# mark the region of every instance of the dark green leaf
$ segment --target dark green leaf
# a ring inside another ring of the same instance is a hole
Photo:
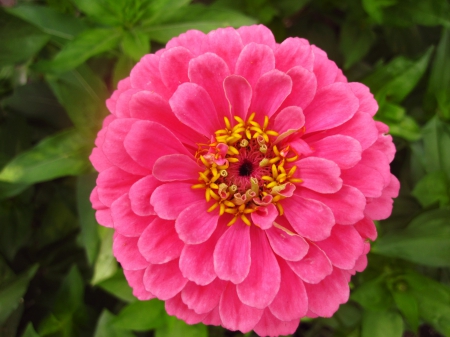
[[[392,292],[392,294],[397,307],[411,327],[413,331],[417,331],[419,324],[419,315],[418,304],[416,298],[409,292],[401,289],[397,289]]]
[[[356,290],[351,293],[351,299],[357,302],[367,310],[385,310],[390,307],[391,303],[391,296],[387,288],[385,283],[386,281],[384,276],[380,276],[375,279],[365,282],[359,286]]]
[[[397,5],[387,9],[383,13],[383,19],[386,23],[401,26],[409,26],[414,24],[430,26],[442,25],[446,27],[450,27],[450,5],[448,1],[444,0],[431,0],[427,1],[405,0],[400,0]]]
[[[208,331],[205,325],[201,324],[195,325],[189,325],[182,321],[176,318],[171,316],[167,316],[166,320],[167,324],[156,329],[155,337],[170,337],[174,336],[193,337],[208,337]]]
[[[95,285],[109,278],[116,273],[117,269],[117,263],[113,253],[112,247],[114,231],[110,228],[100,227],[102,226],[97,226],[98,232],[99,232],[100,244],[99,251],[94,265],[93,276],[91,282],[92,285]]]
[[[381,23],[383,19],[383,10],[386,8],[390,9],[389,8],[396,4],[398,0],[362,0],[362,4],[365,10],[377,23]]]
[[[39,29],[23,21],[0,10],[0,67],[25,61],[35,55],[47,42],[50,38],[50,36],[41,32]]]
[[[420,202],[423,207],[427,207],[433,205],[434,203],[438,203],[442,206],[446,205],[450,203],[450,198],[449,194],[450,188],[447,178],[446,174],[442,171],[437,171],[428,174],[422,179],[417,184],[411,194]]]
[[[87,0],[71,0],[79,9],[90,17],[95,21],[103,24],[115,26],[116,25],[120,25],[121,23],[120,17],[115,13],[111,9],[110,5],[112,1],[106,0],[97,1]],[[121,1],[115,1],[120,2]]]
[[[150,52],[150,39],[144,34],[138,31],[132,31],[127,33],[123,36],[122,45],[122,49],[124,53],[130,57],[135,61],[139,61],[141,57]]]
[[[180,9],[188,5],[192,0],[155,0],[150,3],[149,12],[152,14],[147,17],[143,16],[141,23],[142,26],[150,26],[159,23],[167,21],[170,17]]]
[[[114,327],[139,331],[143,331],[157,328],[165,324],[165,319],[166,317],[164,309],[164,302],[155,299],[148,301],[137,301],[130,304],[120,311],[116,318],[113,321]],[[179,336],[179,334],[173,334],[170,336]],[[183,333],[184,337],[186,337]]]
[[[83,31],[83,32],[75,37],[75,39],[67,43],[60,52],[56,55],[54,59],[50,61],[41,61],[34,66],[35,69],[39,71],[55,73],[62,73],[71,70],[75,68],[93,56],[113,49],[115,48],[120,40],[121,35],[120,31],[116,29],[97,28]]]
[[[99,287],[108,292],[112,295],[126,302],[133,302],[137,300],[132,294],[132,290],[124,276],[122,269],[119,269],[113,276],[105,280],[104,280],[97,284]]]
[[[39,266],[35,265],[29,269],[25,272],[13,279],[7,284],[2,286],[0,290],[0,324],[2,324],[15,309],[19,306],[21,299],[24,295],[27,289],[28,285],[30,281],[34,276]]]
[[[340,38],[340,49],[345,58],[344,66],[345,70],[349,68],[364,57],[370,49],[370,48],[375,41],[375,34],[365,21],[359,21],[347,20],[342,27]]]
[[[361,337],[403,337],[403,322],[402,318],[398,313],[391,311],[365,311],[363,315],[362,328],[362,332]]]
[[[425,162],[425,167],[428,172],[442,171],[446,173],[449,180],[450,178],[450,126],[442,122],[437,118],[433,118],[422,130],[423,135]]]
[[[125,330],[115,327],[113,323],[116,317],[107,310],[105,309],[100,316],[97,325],[95,332],[94,337],[134,337],[135,335],[130,331]]]
[[[35,330],[32,323],[29,323],[27,326],[27,327],[22,336],[23,337],[40,337]]]
[[[415,218],[406,229],[380,237],[372,249],[373,252],[383,255],[402,258],[418,263],[436,267],[441,266],[450,266],[450,210],[432,210],[424,213]]]
[[[0,173],[0,180],[13,183],[26,183],[31,184],[42,181],[50,180],[59,177],[70,175],[77,175],[86,171],[90,166],[87,158],[87,154],[90,149],[91,145],[85,136],[74,130],[68,130],[49,137],[42,141],[33,148],[27,151],[22,153],[7,164]]]
[[[85,26],[82,21],[74,17],[60,13],[52,8],[41,6],[26,4],[27,5],[22,5],[11,8],[6,8],[7,12],[24,20],[40,28],[44,33],[71,40],[85,29]]]

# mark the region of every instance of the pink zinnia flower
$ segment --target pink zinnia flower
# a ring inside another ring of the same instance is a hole
[[[99,224],[115,229],[113,250],[136,297],[142,300],[157,298],[165,302],[167,312],[191,324],[202,322],[244,332],[253,330],[260,335],[286,335],[295,331],[302,317],[330,317],[348,298],[350,276],[366,267],[369,244],[377,235],[373,221],[389,217],[392,207],[392,198],[398,195],[399,182],[390,172],[389,164],[393,159],[395,151],[387,126],[372,119],[378,107],[368,88],[359,83],[349,83],[334,62],[330,61],[324,51],[299,38],[289,38],[279,45],[269,30],[261,26],[219,29],[208,34],[192,30],[171,40],[164,49],[143,57],[106,103],[111,113],[105,120],[90,159],[100,173],[91,199]]]

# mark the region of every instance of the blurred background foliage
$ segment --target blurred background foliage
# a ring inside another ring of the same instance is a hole
[[[331,319],[303,320],[295,336],[408,337],[419,336],[450,336],[450,1],[446,0],[229,0],[203,1],[177,0],[0,0],[0,333],[1,337],[91,336],[95,337],[170,336],[238,336],[242,334],[215,327],[191,326],[165,314],[163,303],[156,300],[141,302],[134,298],[111,252],[112,232],[96,224],[88,198],[96,177],[88,160],[96,132],[107,112],[104,103],[120,79],[126,77],[132,67],[144,54],[158,50],[171,38],[189,29],[207,31],[221,27],[263,23],[271,28],[279,42],[290,36],[304,37],[320,47],[343,69],[350,81],[361,81],[370,87],[381,107],[376,118],[388,124],[398,150],[392,169],[402,183],[401,194],[395,202],[392,218],[377,224],[380,238],[373,244],[366,271],[352,278],[352,298]]]

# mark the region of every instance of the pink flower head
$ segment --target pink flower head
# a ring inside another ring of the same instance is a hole
[[[392,198],[398,195],[399,182],[390,172],[389,164],[393,159],[395,151],[387,126],[372,119],[378,107],[368,88],[359,83],[348,83],[342,72],[324,51],[299,38],[289,38],[279,45],[268,28],[260,26],[218,29],[207,34],[191,30],[169,41],[165,49],[143,57],[106,103],[111,113],[105,120],[90,158],[99,175],[91,199],[99,224],[115,229],[113,250],[136,297],[142,300],[157,298],[164,301],[167,312],[191,324],[202,322],[244,332],[253,330],[260,335],[286,335],[295,331],[302,317],[330,317],[349,297],[349,280],[352,275],[366,267],[369,244],[377,235],[373,220],[387,219],[392,209]]]

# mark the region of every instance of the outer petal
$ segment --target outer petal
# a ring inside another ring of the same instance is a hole
[[[370,89],[362,83],[349,83],[351,89],[359,100],[360,105],[359,110],[367,113],[372,116],[374,116],[378,110],[378,106],[377,102],[374,98],[373,94],[371,94]]]
[[[188,49],[184,47],[178,46],[167,50],[161,54],[159,67],[163,83],[173,92],[175,91],[179,84],[189,81],[188,74],[188,68],[189,62],[194,56]]]
[[[382,175],[376,170],[370,167],[358,163],[357,165],[347,170],[343,170],[341,176],[345,184],[353,186],[359,189],[366,197],[375,198],[381,196],[384,184],[384,180]]]
[[[384,189],[381,196],[375,199],[372,199],[369,201],[365,210],[365,214],[374,220],[382,220],[388,218],[392,212],[393,204],[392,198],[397,197],[400,186],[398,179],[392,175],[389,185]]]
[[[269,306],[271,313],[277,318],[283,321],[291,321],[305,316],[308,310],[308,300],[303,281],[297,276],[285,262],[280,259],[279,260],[281,272],[281,286],[279,291],[273,302]]]
[[[180,319],[185,321],[189,325],[200,323],[204,318],[208,314],[198,314],[194,311],[188,308],[185,303],[182,302],[181,294],[177,294],[177,295],[165,301],[165,308],[168,314],[176,317]]]
[[[155,163],[153,169],[153,176],[157,178],[158,180],[168,182],[166,181],[170,181],[197,180],[198,172],[202,170],[197,163],[189,156],[182,154],[171,154],[173,155],[168,155],[158,158]]]
[[[146,290],[152,293],[160,299],[163,300],[167,300],[178,294],[184,287],[188,281],[187,279],[183,277],[178,266],[178,259],[164,264],[149,265],[146,270],[144,276],[144,283]]]
[[[376,240],[377,236],[377,231],[374,223],[371,218],[366,217],[365,218],[355,224],[355,228],[361,236],[361,237],[366,239],[367,238],[373,241]]]
[[[223,326],[227,329],[232,330],[239,330],[244,333],[250,331],[260,319],[264,310],[250,307],[242,303],[238,297],[236,291],[236,287],[231,283],[229,283],[222,295],[219,306],[219,311]]]
[[[252,26],[245,26],[241,27],[237,30],[241,37],[243,44],[246,45],[252,42],[257,42],[255,43],[267,45],[273,49],[276,47],[275,39],[270,29],[262,25],[254,25]]]
[[[249,83],[244,77],[236,75],[233,75],[226,77],[223,83],[225,94],[230,106],[230,112],[232,116],[238,116],[245,120],[248,112],[249,107],[251,103],[252,95],[252,89]]]
[[[151,91],[154,91],[163,97],[166,98],[170,97],[170,92],[164,84],[161,78],[159,68],[159,60],[160,56],[155,54],[148,54],[141,58],[141,59],[131,71],[130,76],[131,86],[134,88],[143,89]]]
[[[282,104],[282,108],[289,106],[298,106],[304,109],[310,104],[314,97],[316,93],[317,87],[317,81],[314,73],[302,67],[298,66],[294,67],[287,72],[287,75],[291,77],[292,83],[292,90],[290,94]]]
[[[184,83],[179,86],[176,91],[170,99],[169,102],[175,114],[180,121],[194,130],[208,138],[217,130],[221,128],[221,124],[219,121],[218,115],[213,102],[207,91],[202,87],[194,83]]]
[[[129,270],[137,270],[146,268],[149,264],[141,254],[137,246],[138,238],[132,237],[126,237],[116,233],[114,236],[113,249],[114,255],[123,268]]]
[[[146,260],[153,264],[162,264],[178,258],[179,257],[184,246],[183,242],[179,239],[174,227],[174,222],[156,218],[144,231],[140,237],[138,243],[139,250]]]
[[[332,211],[327,206],[320,202],[312,199],[306,199],[295,194],[291,197],[283,200],[283,205],[286,217],[296,232],[303,236],[315,241],[325,239],[330,235],[331,229],[335,223],[334,217]]]
[[[271,310],[266,309],[263,314],[260,320],[253,329],[258,335],[263,336],[269,336],[288,335],[293,334],[296,330],[300,322],[300,318],[293,319],[292,321],[287,322],[278,320],[270,311]]]
[[[125,236],[139,236],[152,221],[153,221],[154,217],[152,216],[139,216],[134,213],[131,208],[131,203],[127,193],[122,196],[115,201],[111,204],[111,215],[113,219],[115,229],[117,233],[121,234]]]
[[[341,270],[335,268],[332,274],[319,283],[317,284],[305,284],[305,286],[308,296],[310,310],[320,316],[325,317],[331,317],[337,310],[340,304],[347,302],[349,297],[349,286]]]
[[[178,182],[174,183],[167,183],[156,188],[151,197],[150,202],[154,207],[155,211],[159,217],[169,220],[173,220],[177,218],[182,211],[186,208],[200,200],[204,199],[203,193],[191,188],[191,184]]]
[[[149,300],[155,298],[155,296],[146,290],[145,289],[143,282],[143,278],[145,270],[146,269],[143,269],[139,270],[123,270],[126,279],[129,285],[132,287],[133,291],[133,295],[140,300],[143,301]]]
[[[293,271],[304,281],[308,283],[314,284],[320,282],[327,276],[331,274],[333,268],[329,259],[322,250],[312,243],[310,243],[309,250],[306,256],[302,260],[294,262],[289,261],[287,262]]]
[[[174,47],[181,46],[186,48],[190,50],[195,56],[200,55],[203,51],[202,47],[203,43],[206,38],[206,34],[200,31],[196,30],[188,30],[187,32],[182,34],[177,37],[171,39],[166,46],[166,50]]]
[[[255,308],[263,309],[271,303],[277,294],[280,287],[280,269],[277,261],[272,251],[264,231],[252,225],[250,230],[251,246],[251,266],[248,275],[244,281],[236,286],[237,293],[239,298],[243,303]]]
[[[109,162],[109,161],[103,152],[102,149],[95,147],[92,151],[91,156],[90,154],[89,159],[95,169],[99,172],[103,171],[113,166],[111,162]]]
[[[125,193],[129,190],[131,185],[137,181],[141,177],[134,175],[130,174],[114,166],[100,173],[97,179],[97,187],[98,195],[99,199],[104,205],[109,207],[114,201]]]
[[[218,306],[222,294],[226,287],[228,282],[216,278],[213,282],[205,286],[201,286],[197,285],[193,282],[189,282],[183,290],[181,294],[183,302],[191,309],[200,314],[204,313],[208,313]]]
[[[313,70],[317,78],[318,88],[334,83],[336,78],[339,73],[339,69],[335,63],[327,58],[327,54],[322,50],[315,46],[311,46],[314,53],[314,63]]]
[[[309,247],[308,243],[300,236],[296,234],[285,229],[281,229],[279,225],[276,225],[271,228],[265,231],[269,240],[271,246],[274,252],[282,258],[286,260],[293,261],[299,261],[307,254]]]
[[[356,260],[363,254],[364,248],[364,241],[355,229],[351,226],[345,226],[337,225],[333,227],[330,237],[322,241],[316,243],[327,255],[334,266],[346,270],[352,269],[355,265]]]
[[[162,183],[152,176],[149,175],[135,182],[131,187],[129,191],[129,196],[131,203],[131,208],[136,215],[143,216],[152,215],[156,214],[153,207],[150,203],[150,198],[152,194],[157,187]]]
[[[315,191],[321,193],[334,193],[341,189],[342,185],[342,180],[340,177],[341,171],[336,163],[326,159],[314,157],[309,157],[296,162],[298,169],[296,172],[297,177],[303,180],[301,186]]]
[[[225,28],[221,28],[214,30],[207,34],[206,42],[208,47],[208,51],[210,51],[216,54],[225,61],[227,65],[231,72],[234,72],[235,65],[239,55],[243,47],[243,43],[239,34],[236,30],[230,27]]]
[[[214,268],[218,277],[223,280],[228,280],[236,284],[241,283],[249,274],[251,263],[251,251],[250,228],[239,219],[235,224],[226,230],[217,243],[214,252]],[[232,263],[235,261],[239,261],[239,263]]]
[[[284,72],[288,71],[292,68],[296,66],[301,66],[306,69],[311,70],[313,69],[314,59],[314,54],[307,40],[294,37],[295,38],[288,38],[281,43],[276,50],[275,54],[276,60],[276,68]]]
[[[191,205],[182,211],[176,220],[175,227],[181,240],[182,240],[187,244],[199,244],[204,242],[209,239],[213,232],[215,231],[219,217],[219,215],[215,213],[211,213],[207,212],[209,205],[203,200],[202,200]]]
[[[329,129],[340,125],[349,120],[356,112],[359,106],[359,101],[346,83],[335,83],[318,90],[313,100],[308,107],[305,108],[304,112],[306,119],[306,132],[309,133],[317,131]]]
[[[190,154],[179,140],[170,130],[158,123],[147,121],[139,121],[134,123],[125,139],[124,144],[125,148],[130,155],[137,163],[146,168],[152,170],[153,166],[157,159],[164,155],[180,153],[182,154],[191,155]]]

